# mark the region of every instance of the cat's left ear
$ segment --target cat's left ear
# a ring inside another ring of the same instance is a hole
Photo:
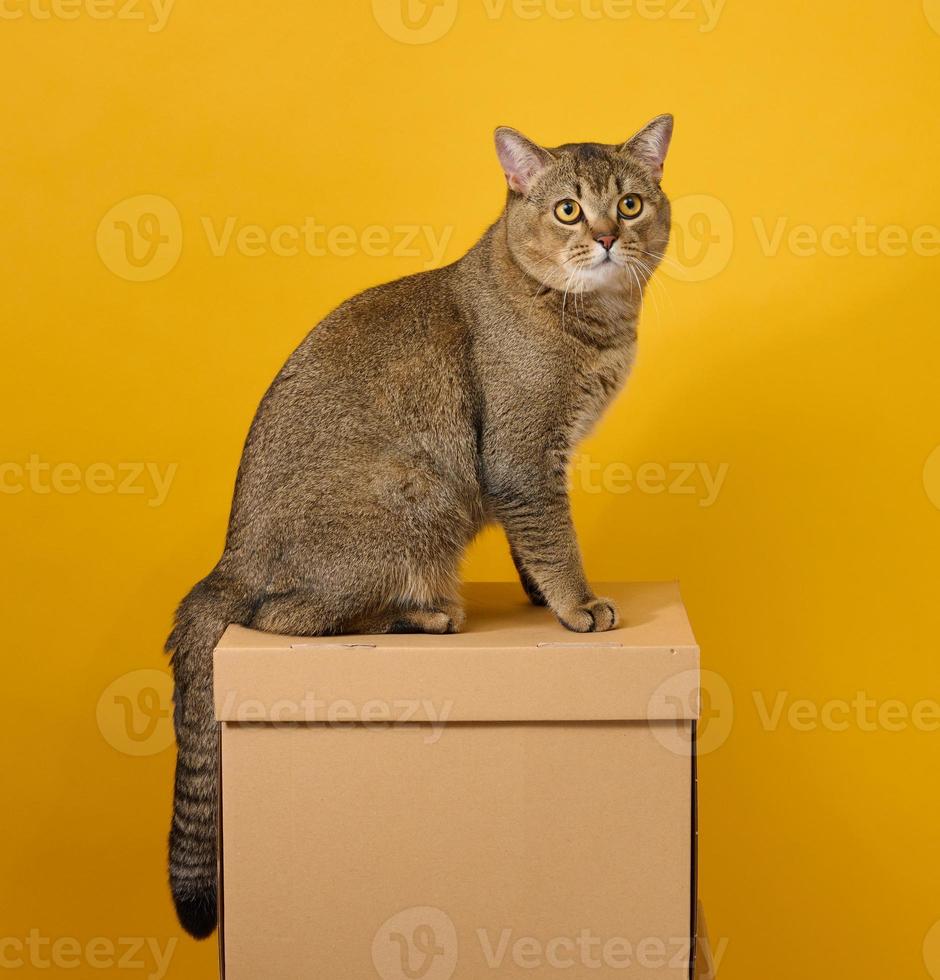
[[[554,157],[546,150],[516,130],[509,127],[498,127],[494,135],[498,156],[509,186],[514,191],[525,196],[538,174],[554,161]]]
[[[640,160],[652,173],[656,180],[661,181],[664,163],[672,136],[674,120],[672,114],[664,114],[655,118],[629,140],[620,147],[621,151]]]

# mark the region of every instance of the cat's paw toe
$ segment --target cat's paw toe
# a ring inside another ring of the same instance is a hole
[[[560,614],[559,619],[566,628],[575,632],[603,632],[616,628],[618,621],[617,609],[611,600],[598,598]]]

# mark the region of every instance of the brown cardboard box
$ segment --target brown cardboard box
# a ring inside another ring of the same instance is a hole
[[[598,586],[618,602],[623,626],[614,632],[583,635],[565,631],[547,610],[530,607],[516,584],[469,586],[467,631],[457,636],[401,635],[291,639],[230,627],[215,652],[215,702],[221,727],[223,924],[221,936],[225,974],[231,980],[426,980],[571,977],[690,978],[695,958],[695,721],[698,716],[699,654],[675,583]]]

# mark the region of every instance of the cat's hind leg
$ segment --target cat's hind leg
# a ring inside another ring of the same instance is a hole
[[[364,617],[353,625],[349,632],[362,633],[410,633],[453,634],[461,631],[465,621],[465,613],[457,602],[443,601],[424,608],[392,608]]]
[[[420,605],[395,605],[377,610],[363,610],[356,600],[326,602],[311,591],[304,590],[269,596],[262,600],[250,624],[252,628],[268,632],[300,636],[328,636],[345,634],[414,633],[429,633],[440,634],[460,632],[465,620],[465,614],[459,603],[453,600],[442,600]]]
[[[301,636],[329,636],[344,632],[344,621],[354,614],[355,610],[345,610],[307,590],[297,590],[267,596],[261,601],[250,623],[251,628],[272,633]]]

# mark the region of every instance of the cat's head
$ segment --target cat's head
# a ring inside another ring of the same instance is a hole
[[[621,145],[579,143],[550,148],[541,147],[513,129],[501,126],[495,133],[497,151],[509,186],[506,214],[509,247],[515,260],[536,280],[555,289],[572,291],[629,290],[646,281],[658,265],[668,242],[671,207],[659,184],[673,128],[672,115],[661,115]]]

